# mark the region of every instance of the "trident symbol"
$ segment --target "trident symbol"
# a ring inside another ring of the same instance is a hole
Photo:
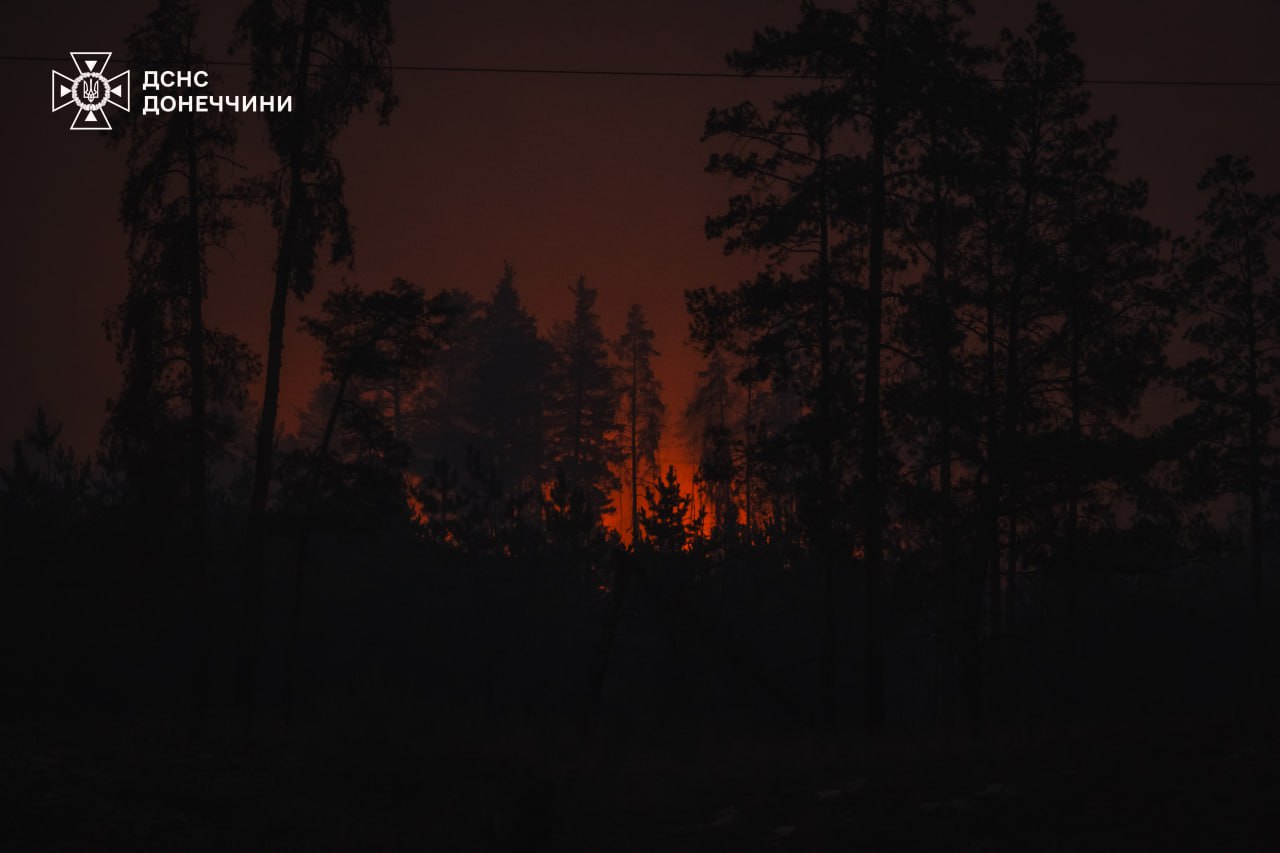
[[[130,110],[129,71],[108,76],[107,67],[112,52],[74,52],[70,54],[77,74],[73,77],[53,69],[51,77],[51,108],[53,112],[73,106],[78,110],[71,124],[71,130],[111,130],[108,118],[109,107],[113,107],[126,112]]]

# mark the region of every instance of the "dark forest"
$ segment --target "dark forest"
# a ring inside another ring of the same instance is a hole
[[[490,258],[484,292],[449,284],[420,264],[385,282],[361,277],[342,139],[356,125],[395,124],[403,86],[389,0],[251,0],[238,16],[230,49],[255,94],[290,96],[289,112],[141,112],[141,68],[222,70],[229,45],[208,40],[196,0],[161,0],[130,29],[113,62],[135,69],[135,106],[110,131],[74,141],[107,148],[127,175],[111,203],[128,248],[118,262],[127,285],[102,312],[117,375],[96,447],[74,445],[58,412],[33,406],[0,457],[0,550],[3,580],[6,850],[971,850],[1274,849],[1280,807],[1279,555],[1280,487],[1280,195],[1232,145],[1177,181],[1195,195],[1196,223],[1183,234],[1155,224],[1148,183],[1119,168],[1121,116],[1101,113],[1070,19],[1051,3],[1026,4],[1016,26],[979,38],[963,0],[804,1],[742,43],[706,45],[725,75],[766,85],[753,100],[705,103],[705,125],[687,138],[723,191],[703,236],[750,275],[683,287],[684,338],[659,338],[656,296],[585,275],[559,282],[560,313],[539,317],[523,293],[520,257]],[[252,286],[265,340],[216,325],[207,311],[232,234],[269,227],[272,256]],[[285,394],[289,335],[303,334],[321,358],[296,417]],[[244,158],[244,137],[264,138],[267,157]],[[690,395],[668,393],[671,371],[686,374]]]

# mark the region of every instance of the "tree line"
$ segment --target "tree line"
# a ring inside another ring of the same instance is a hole
[[[1280,412],[1280,281],[1269,265],[1280,233],[1280,195],[1258,189],[1246,157],[1222,156],[1199,179],[1204,203],[1195,234],[1176,238],[1149,221],[1147,183],[1119,177],[1115,119],[1095,116],[1074,36],[1053,4],[1040,3],[1026,28],[981,44],[968,32],[969,4],[952,0],[860,0],[840,9],[805,2],[792,28],[762,30],[726,60],[737,73],[793,76],[785,95],[710,110],[705,127],[710,173],[730,178],[736,191],[706,222],[707,237],[759,261],[757,275],[734,286],[687,290],[691,340],[701,355],[693,398],[670,419],[654,366],[659,354],[642,305],[632,305],[620,334],[607,335],[585,278],[570,287],[571,315],[544,335],[522,302],[509,264],[488,296],[397,280],[377,290],[347,284],[309,301],[320,265],[350,265],[355,249],[335,142],[356,113],[370,107],[385,123],[394,111],[389,4],[375,0],[253,1],[238,20],[236,46],[251,58],[255,92],[290,93],[294,111],[265,116],[274,166],[250,177],[235,162],[238,116],[177,114],[124,124],[115,136],[129,166],[119,214],[128,235],[129,291],[105,323],[122,369],[94,465],[74,456],[43,412],[15,447],[0,496],[11,531],[110,510],[129,529],[143,611],[156,574],[180,564],[189,571],[191,723],[198,730],[209,710],[211,526],[231,520],[239,572],[238,702],[250,722],[260,689],[263,622],[285,622],[296,659],[316,538],[341,530],[407,537],[429,571],[489,564],[555,567],[556,583],[574,583],[609,600],[595,690],[601,689],[630,573],[656,560],[713,586],[743,565],[776,577],[798,570],[815,582],[816,708],[826,725],[838,723],[841,674],[855,656],[866,724],[878,730],[888,719],[885,613],[911,598],[935,642],[941,715],[977,727],[1013,700],[1010,638],[1046,579],[1061,613],[1067,674],[1091,577],[1154,570],[1237,547],[1246,556],[1258,656],[1264,648],[1265,569],[1276,512],[1276,425]],[[250,205],[267,209],[277,236],[265,353],[205,321],[210,257]],[[162,0],[127,41],[131,58],[183,68],[201,66],[198,6],[189,0]],[[295,435],[281,437],[279,409],[284,333],[295,322],[322,347],[322,375]],[[293,585],[288,613],[265,612],[263,585],[278,566],[288,566]],[[694,498],[660,457],[681,441],[697,456]],[[1244,510],[1239,530],[1223,523],[1224,499]],[[1151,402],[1162,389],[1178,392],[1176,408]],[[628,515],[605,525],[620,493]]]
[[[866,717],[874,728],[884,721],[881,589],[886,565],[926,577],[941,643],[952,662],[952,701],[977,725],[986,707],[1001,702],[1002,639],[1014,622],[1019,580],[1031,573],[1062,578],[1064,600],[1077,609],[1082,574],[1177,561],[1176,550],[1198,547],[1196,515],[1223,495],[1244,496],[1252,594],[1262,622],[1264,537],[1275,478],[1277,283],[1268,263],[1276,241],[1275,195],[1256,191],[1247,158],[1223,156],[1199,180],[1205,203],[1195,235],[1174,240],[1146,218],[1147,184],[1117,176],[1116,119],[1095,117],[1074,36],[1053,4],[1040,3],[1026,29],[980,45],[964,29],[971,10],[966,3],[867,1],[847,11],[806,3],[794,28],[765,30],[727,60],[740,73],[795,74],[796,90],[763,106],[749,101],[709,113],[705,138],[725,149],[710,159],[709,171],[733,177],[742,190],[707,225],[708,236],[763,260],[759,276],[727,291],[709,287],[687,293],[694,338],[709,359],[699,401],[716,412],[703,463],[722,486],[715,514],[722,527],[746,518],[746,536],[802,538],[826,575],[821,701],[829,705],[835,655],[830,576],[848,570],[863,576]],[[1163,418],[1147,401],[1158,386],[1181,392],[1179,412]]]

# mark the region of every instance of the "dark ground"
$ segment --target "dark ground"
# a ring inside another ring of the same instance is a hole
[[[728,738],[640,749],[567,735],[562,740],[461,732],[403,740],[387,732],[338,741],[331,735],[259,734],[266,746],[251,750],[213,743],[192,751],[178,733],[123,727],[109,734],[66,728],[6,735],[2,848],[11,851],[431,850],[716,851],[792,850],[913,851],[1280,850],[1280,725],[1272,708],[1197,720],[1132,720],[1066,736],[1002,735],[956,747],[886,738],[873,743],[846,737]]]
[[[566,593],[564,584],[528,589],[529,571],[422,572],[420,560],[365,548],[357,561],[336,545],[318,562],[310,592],[295,725],[281,725],[282,638],[271,632],[262,672],[259,722],[250,747],[226,704],[233,691],[234,620],[220,619],[211,685],[215,714],[207,735],[193,744],[185,732],[183,692],[189,646],[181,591],[155,593],[162,606],[149,633],[140,629],[124,568],[74,553],[8,575],[0,617],[0,853],[12,851],[619,851],[911,851],[1280,850],[1280,695],[1269,678],[1280,644],[1249,640],[1250,604],[1231,571],[1097,580],[1073,646],[1076,678],[1067,680],[1049,587],[1023,583],[1016,653],[1007,657],[1006,700],[980,739],[932,736],[933,642],[913,609],[895,607],[891,731],[874,741],[860,735],[861,681],[853,654],[836,698],[846,729],[834,736],[814,736],[802,716],[788,716],[717,650],[635,594],[622,615],[595,736],[581,735],[586,677],[600,640],[605,597]],[[737,573],[690,586],[675,568],[659,580],[733,648],[749,656],[801,707],[815,682],[806,575]],[[235,614],[233,590],[218,588],[214,613]],[[282,592],[268,588],[271,614],[287,613]],[[1061,719],[1068,699],[1078,715],[1070,728]],[[914,592],[894,586],[895,600],[909,602]]]

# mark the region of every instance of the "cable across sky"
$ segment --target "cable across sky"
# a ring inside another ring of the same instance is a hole
[[[729,71],[702,71],[671,69],[618,69],[575,67],[460,65],[398,63],[391,66],[393,72],[412,73],[545,76],[619,78],[681,79],[800,80],[834,79],[817,75],[766,73],[747,74]],[[1094,78],[1086,77],[1072,82],[1090,86],[1129,87],[1218,88],[1280,88],[1280,80],[1251,79],[1157,78]],[[64,61],[65,57],[52,56],[0,55],[0,63],[34,62],[47,63]],[[204,60],[201,64],[212,67],[250,67],[251,63],[244,60]],[[163,63],[124,59],[124,64],[157,66]],[[997,77],[984,77],[987,82],[1026,82]],[[933,79],[921,77],[920,82]]]

